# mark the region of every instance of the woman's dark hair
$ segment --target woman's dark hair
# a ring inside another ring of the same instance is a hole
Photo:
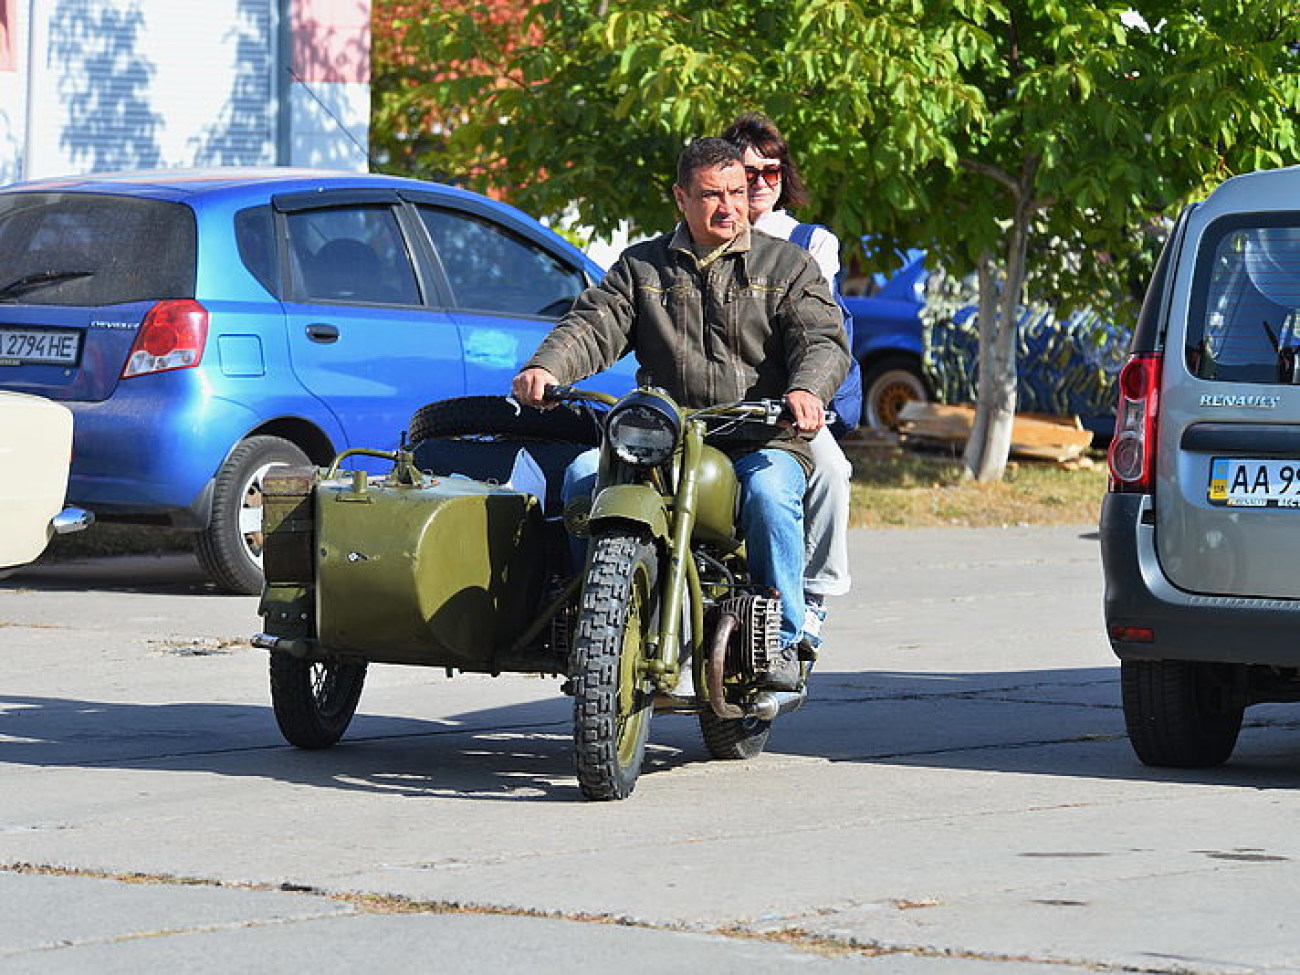
[[[811,196],[790,153],[788,145],[775,124],[767,117],[759,113],[747,113],[738,117],[720,136],[743,152],[747,148],[751,148],[761,156],[779,160],[782,168],[782,190],[776,204],[777,208],[792,209],[808,204]]]

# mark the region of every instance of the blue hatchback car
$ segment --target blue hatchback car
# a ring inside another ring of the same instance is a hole
[[[428,402],[458,395],[506,392],[511,377],[580,292],[603,273],[582,252],[529,217],[496,201],[451,187],[387,176],[276,169],[215,169],[83,176],[32,181],[0,189],[0,388],[38,394],[67,405],[75,414],[75,443],[67,500],[104,520],[173,526],[198,532],[197,554],[213,581],[230,592],[255,593],[261,589],[261,477],[274,464],[326,463],[349,447],[395,448],[414,411]],[[590,382],[593,387],[620,393],[632,384],[632,363],[626,362]]]

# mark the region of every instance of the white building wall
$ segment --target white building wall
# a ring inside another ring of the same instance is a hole
[[[287,94],[289,131],[287,163],[298,165],[355,170],[368,169],[368,145],[371,0],[286,0],[286,16],[290,23],[289,89]]]
[[[369,168],[368,147],[368,126],[370,110],[370,87],[368,83],[302,83],[294,82],[289,91],[290,120],[289,155],[287,161],[290,165],[366,172]]]
[[[310,165],[366,170],[369,108],[368,59],[360,78],[294,79],[289,72],[291,18],[299,20],[295,53],[331,31],[334,15],[363,26],[367,59],[369,0],[337,0],[324,18],[319,13],[322,0],[17,0],[14,21],[16,71],[0,71],[0,182],[35,176],[142,168],[208,165]],[[302,8],[313,14],[307,34],[301,29]]]

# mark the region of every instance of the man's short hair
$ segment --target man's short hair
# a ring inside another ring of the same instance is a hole
[[[688,144],[679,156],[677,172],[676,184],[684,189],[688,189],[695,173],[699,170],[724,166],[730,163],[740,163],[743,157],[742,151],[733,144],[721,138],[715,137],[702,137],[694,140]]]

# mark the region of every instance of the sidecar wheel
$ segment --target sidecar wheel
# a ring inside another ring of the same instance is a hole
[[[275,717],[285,739],[295,746],[306,749],[318,749],[331,746],[341,738],[355,713],[362,690],[366,673],[366,663],[332,663],[306,660],[273,649],[270,653],[270,688]]]
[[[612,533],[594,537],[574,648],[574,732],[576,767],[580,787],[585,797],[595,800],[624,799],[633,791],[643,762],[653,708],[654,687],[644,675],[645,640],[658,616],[655,611],[657,562],[654,546],[647,539],[629,533]]]
[[[770,732],[771,722],[752,717],[733,719],[723,719],[711,712],[700,712],[699,723],[704,742],[711,758],[723,760],[747,760],[755,758],[763,752]]]

